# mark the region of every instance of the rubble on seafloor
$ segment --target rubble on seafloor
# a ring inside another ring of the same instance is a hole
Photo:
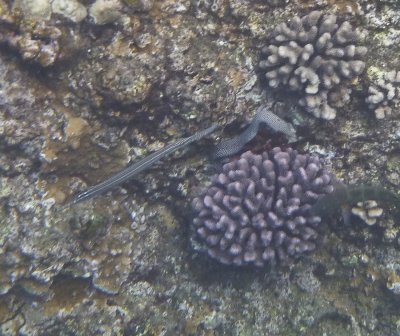
[[[218,163],[207,160],[210,144],[220,140],[214,137],[174,155],[122,186],[93,200],[71,207],[66,205],[76,193],[105,179],[135,161],[182,137],[187,136],[216,122],[227,125],[223,138],[238,134],[262,104],[296,127],[300,139],[295,145],[296,150],[318,156],[337,177],[350,184],[369,182],[397,191],[400,181],[398,146],[400,121],[389,84],[376,84],[377,73],[400,69],[397,58],[400,42],[398,5],[392,1],[302,1],[226,0],[218,1],[164,0],[100,0],[88,2],[76,0],[18,0],[11,3],[0,0],[0,334],[5,335],[320,335],[399,335],[398,319],[400,259],[399,225],[394,209],[386,208],[375,224],[345,227],[339,216],[331,219],[336,230],[329,231],[316,252],[283,267],[260,269],[229,267],[192,250],[189,227],[193,219],[190,200],[202,194]],[[267,44],[266,36],[283,22],[306,15],[315,10],[351,22],[353,29],[365,29],[369,37],[362,42],[369,51],[362,60],[366,65],[366,73],[350,78],[351,100],[338,107],[335,122],[326,122],[289,104],[284,96],[275,96],[265,88],[257,71],[261,48]],[[367,109],[375,110],[382,104],[391,108],[391,115],[378,120]],[[266,132],[248,145],[263,148]],[[370,87],[382,92],[385,99],[366,98],[375,94]]]

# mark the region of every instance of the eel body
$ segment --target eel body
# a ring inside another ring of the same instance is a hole
[[[188,137],[179,139],[174,143],[170,144],[135,163],[106,180],[96,185],[91,187],[79,194],[73,199],[72,204],[76,204],[88,200],[113,188],[143,171],[161,159],[177,150],[189,145],[212,133],[219,128],[219,125],[215,124],[208,128],[198,132]],[[255,116],[250,124],[243,133],[236,137],[222,142],[215,146],[213,153],[214,158],[220,158],[232,155],[241,150],[244,145],[255,137],[258,131],[260,124],[265,124],[275,131],[285,133],[291,142],[295,140],[295,132],[291,124],[286,122],[268,110],[264,107],[260,107],[257,111]]]
[[[382,187],[373,185],[366,185],[352,186],[340,185],[331,193],[323,196],[315,203],[311,210],[316,215],[323,217],[332,216],[342,207],[354,205],[359,202],[363,202],[369,200],[374,200],[390,206],[395,206],[397,210],[400,210],[400,196]]]
[[[76,204],[92,198],[111,189],[138,174],[166,156],[180,149],[189,145],[214,132],[219,126],[215,124],[206,129],[198,132],[188,137],[179,139],[174,143],[168,145],[144,158],[104,181],[94,186],[79,194],[73,199],[72,204]]]
[[[247,142],[251,141],[256,136],[261,124],[265,124],[274,131],[284,133],[288,138],[290,143],[296,141],[296,134],[293,126],[282,119],[270,111],[265,107],[261,106],[257,111],[253,119],[250,124],[239,136],[223,141],[214,147],[213,158],[221,158],[233,155],[240,151]]]

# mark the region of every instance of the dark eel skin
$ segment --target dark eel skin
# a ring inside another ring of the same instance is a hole
[[[318,200],[311,209],[311,212],[316,215],[322,217],[329,217],[335,214],[340,209],[344,207],[369,200],[373,200],[391,206],[395,206],[397,211],[400,211],[400,196],[380,186],[366,185],[352,186],[338,185],[332,193],[325,195]]]
[[[322,197],[314,204],[310,211],[316,215],[322,217],[334,215],[341,208],[361,202],[369,200],[374,200],[391,206],[394,205],[400,212],[400,196],[379,186],[364,185],[356,186],[347,186],[342,184],[338,184],[333,192]],[[76,204],[92,198],[111,189],[136,175],[149,167],[156,162],[168,155],[195,142],[212,133],[218,129],[219,125],[215,124],[210,127],[185,138],[178,139],[175,143],[170,144],[135,163],[103,182],[89,188],[75,197],[70,204]],[[289,141],[296,141],[296,135],[292,125],[286,122],[268,110],[264,107],[260,107],[257,111],[251,123],[239,136],[226,140],[215,146],[212,156],[217,159],[232,155],[241,150],[243,146],[255,137],[261,124],[265,124],[276,132],[282,132],[288,137]]]
[[[214,124],[208,128],[198,132],[186,138],[179,139],[174,143],[170,144],[135,163],[103,182],[91,187],[79,194],[72,200],[71,204],[76,204],[88,200],[113,188],[143,171],[161,159],[177,150],[187,146],[192,143],[197,141],[217,130],[221,126]],[[265,124],[275,131],[285,133],[290,141],[296,140],[296,135],[292,125],[286,122],[268,110],[264,107],[260,107],[257,111],[252,121],[245,131],[236,137],[222,142],[216,146],[211,155],[215,158],[222,158],[236,153],[241,150],[244,145],[255,137],[258,131],[260,124]]]
[[[76,204],[90,199],[111,189],[143,171],[161,159],[177,150],[187,146],[192,143],[214,132],[219,126],[215,124],[204,130],[198,132],[188,137],[179,139],[175,142],[166,146],[135,163],[108,179],[94,186],[79,194],[73,199],[72,204]]]
[[[215,146],[213,157],[217,159],[233,155],[242,149],[244,145],[253,139],[256,135],[261,124],[264,124],[276,132],[281,132],[285,134],[290,142],[296,141],[296,134],[293,126],[271,112],[265,107],[261,106],[257,111],[249,126],[238,136],[231,139],[226,140]]]

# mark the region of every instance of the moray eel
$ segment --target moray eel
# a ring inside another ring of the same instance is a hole
[[[312,213],[318,216],[327,217],[334,215],[339,210],[347,206],[353,205],[359,202],[363,202],[369,200],[373,200],[389,206],[395,206],[398,211],[400,211],[400,196],[382,187],[378,186],[364,185],[354,186],[338,185],[332,193],[325,195],[318,200],[311,209]]]
[[[206,129],[198,132],[188,137],[179,139],[174,143],[170,144],[135,163],[108,179],[101,183],[91,187],[85,191],[79,194],[73,199],[72,204],[76,204],[92,198],[100,194],[105,192],[131,178],[149,167],[166,156],[194,142],[195,142],[212,133],[220,126],[215,124]]]
[[[212,133],[221,126],[215,124],[204,130],[198,132],[188,137],[179,139],[174,143],[168,145],[137,162],[101,183],[91,187],[76,196],[70,204],[76,204],[92,198],[111,189],[138,174],[166,156]],[[259,107],[253,120],[243,133],[237,137],[222,142],[214,147],[213,158],[222,158],[236,153],[241,150],[244,145],[255,137],[258,131],[260,124],[265,124],[275,131],[285,133],[291,142],[296,140],[295,132],[291,124],[286,122],[268,110],[264,107]]]
[[[254,138],[259,130],[260,124],[264,124],[266,125],[276,132],[283,132],[288,138],[289,142],[293,142],[296,141],[296,134],[292,125],[286,122],[270,111],[265,107],[261,106],[257,111],[249,126],[238,136],[221,142],[220,144],[216,145],[212,156],[217,159],[233,155],[240,151],[243,147],[243,146]]]

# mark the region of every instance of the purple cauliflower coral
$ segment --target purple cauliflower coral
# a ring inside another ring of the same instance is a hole
[[[260,155],[248,151],[242,154],[239,159],[225,164],[221,173],[214,176],[211,185],[203,195],[193,200],[194,218],[193,223],[195,239],[210,256],[223,264],[264,266],[268,264],[285,263],[315,249],[320,233],[321,218],[312,214],[310,209],[321,196],[333,191],[333,177],[322,165],[318,157],[307,154],[299,154],[296,150],[275,148]]]

